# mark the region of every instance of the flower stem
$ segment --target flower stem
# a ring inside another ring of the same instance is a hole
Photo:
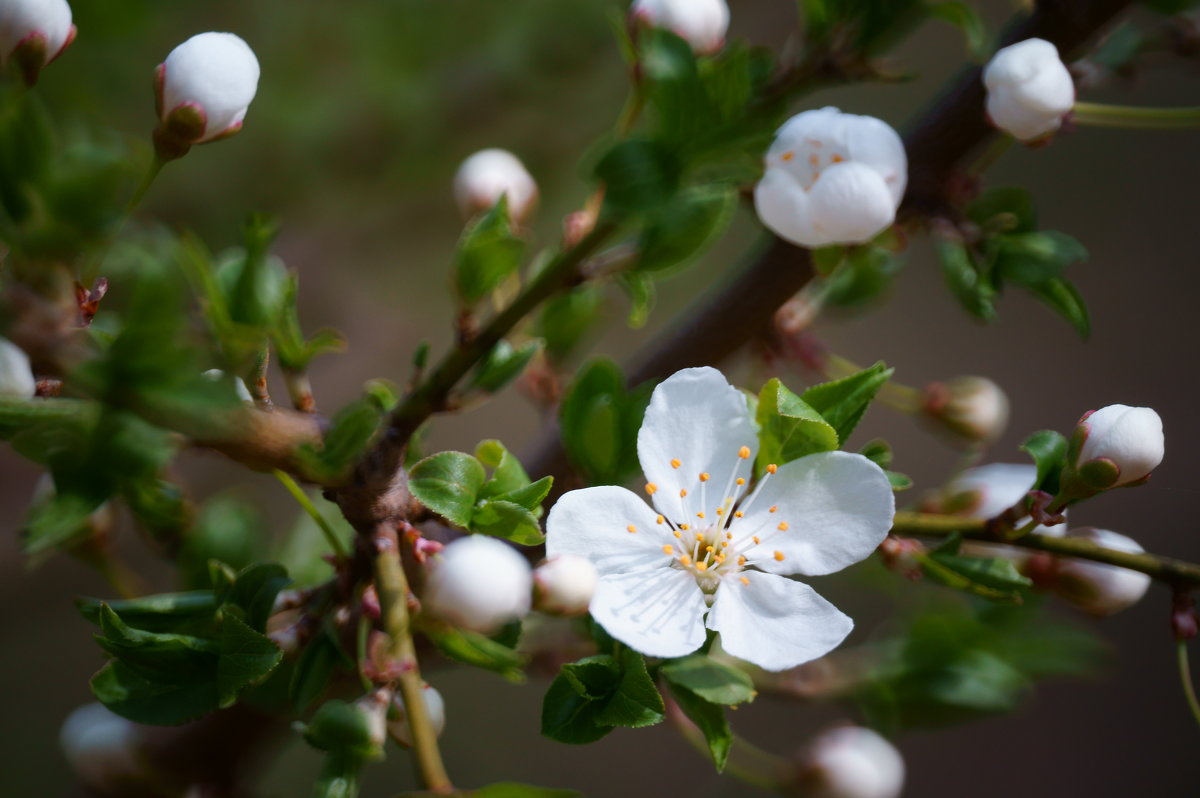
[[[125,215],[132,213],[138,207],[166,163],[167,162],[156,154],[146,172],[141,182],[135,190],[125,208]]]
[[[1177,659],[1180,675],[1181,683],[1187,704],[1194,719],[1200,725],[1200,702],[1198,702],[1190,670],[1186,639],[1179,639],[1177,643]]]
[[[320,528],[327,542],[339,560],[347,560],[349,556],[348,552],[332,526],[293,477],[281,470],[275,469],[272,473]]]
[[[401,665],[398,685],[412,737],[412,750],[426,788],[435,793],[451,794],[453,789],[438,748],[437,735],[431,723],[423,697],[423,685],[418,666],[408,607],[409,587],[400,556],[400,542],[394,525],[382,523],[377,526],[372,542],[375,547],[374,566],[376,591],[380,602],[383,626],[389,637],[388,657]]]
[[[1095,103],[1077,102],[1074,107],[1074,120],[1076,124],[1103,127],[1113,127],[1131,129],[1183,129],[1200,127],[1200,106],[1173,108],[1153,108],[1111,105]]]

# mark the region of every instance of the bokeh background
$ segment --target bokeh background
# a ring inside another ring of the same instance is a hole
[[[168,166],[138,216],[199,233],[215,250],[237,243],[239,224],[250,210],[275,214],[283,223],[277,251],[301,277],[301,315],[309,329],[328,324],[347,333],[349,352],[317,361],[313,373],[318,400],[327,410],[356,396],[370,377],[403,380],[412,351],[423,338],[443,346],[450,335],[449,256],[461,228],[449,187],[457,161],[484,145],[518,152],[542,187],[536,238],[552,242],[564,215],[584,199],[580,157],[618,114],[627,81],[607,24],[616,0],[344,0],[334,3],[311,0],[75,0],[79,39],[44,75],[40,89],[60,121],[101,125],[143,141],[154,124],[150,72],[174,45],[198,31],[233,30],[248,40],[262,62],[262,81],[243,133]],[[1082,128],[1037,151],[1014,147],[988,175],[990,184],[1020,183],[1034,193],[1044,226],[1078,236],[1093,256],[1071,272],[1091,306],[1095,332],[1086,344],[1045,308],[1020,294],[1004,298],[998,323],[984,327],[967,318],[943,288],[929,247],[917,240],[887,302],[865,314],[824,319],[818,330],[830,349],[862,363],[885,359],[908,384],[976,372],[998,379],[1013,399],[1013,422],[991,459],[1021,461],[1015,446],[1036,428],[1068,429],[1083,411],[1115,402],[1156,407],[1166,422],[1168,457],[1148,486],[1101,497],[1076,512],[1074,523],[1104,525],[1132,535],[1151,551],[1198,560],[1197,489],[1190,453],[1200,440],[1195,383],[1199,138],[1194,132],[1142,133]],[[1195,795],[1200,779],[1197,739],[1177,684],[1166,591],[1155,586],[1140,605],[1102,623],[1079,618],[1109,642],[1096,678],[1047,682],[1032,692],[1017,713],[950,729],[904,734],[898,742],[909,767],[908,796]],[[103,660],[70,600],[76,594],[106,595],[106,586],[84,566],[61,555],[31,570],[19,554],[16,532],[38,475],[30,465],[0,449],[0,792],[12,796],[66,794],[71,780],[56,744],[57,728],[70,709],[90,699],[86,681]],[[443,740],[451,772],[464,786],[506,779],[580,788],[589,795],[753,795],[739,783],[721,779],[667,727],[618,731],[596,745],[574,749],[538,737],[541,679],[516,687],[486,673],[449,670],[429,676],[447,697],[449,725]],[[913,78],[898,84],[847,87],[804,98],[803,107],[833,104],[904,126],[966,58],[959,31],[932,22],[892,55],[893,65]],[[618,357],[648,337],[702,286],[720,278],[760,233],[745,209],[727,237],[687,278],[666,282],[649,326],[631,332],[620,296],[608,300],[612,328],[594,346]],[[761,700],[735,714],[736,729],[765,748],[786,754],[822,724],[854,715],[835,706]],[[279,486],[210,455],[188,455],[180,468],[197,500],[231,489],[260,502],[280,535],[295,515]],[[496,435],[518,450],[540,426],[538,412],[516,395],[437,426],[432,444],[462,449]],[[958,455],[882,406],[871,412],[855,440],[886,434],[898,453],[896,466],[930,489],[952,469]],[[1102,88],[1090,98],[1141,104],[1195,104],[1200,94],[1195,65],[1175,61]],[[786,0],[732,0],[734,35],[780,49],[796,26],[794,4]],[[295,736],[263,762],[263,795],[304,795],[320,762]],[[853,576],[818,586],[860,621],[853,641],[870,640],[887,629],[892,593],[858,590]],[[364,795],[390,795],[413,784],[406,756],[395,752],[368,772]],[[170,572],[125,529],[120,550],[155,588],[170,589]],[[994,30],[1017,4],[991,0],[977,4]],[[764,372],[744,363],[732,372],[760,379]]]

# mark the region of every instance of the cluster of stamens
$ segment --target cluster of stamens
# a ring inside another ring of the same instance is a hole
[[[846,157],[836,152],[831,153],[826,164],[822,164],[822,156],[815,150],[819,150],[825,145],[821,140],[813,138],[807,138],[804,143],[811,150],[807,156],[807,163],[810,169],[810,176],[803,186],[806,192],[820,179],[822,169],[845,161]],[[795,160],[798,154],[795,150],[787,150],[779,156],[782,163],[789,163]]]

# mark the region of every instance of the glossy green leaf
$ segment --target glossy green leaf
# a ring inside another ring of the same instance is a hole
[[[472,305],[487,295],[519,268],[526,244],[513,233],[505,194],[493,208],[469,226],[459,244],[454,266],[455,286],[460,299],[468,305]]]
[[[1064,436],[1054,430],[1042,430],[1034,433],[1023,442],[1020,449],[1032,456],[1037,468],[1037,476],[1033,489],[1043,490],[1053,495],[1057,493],[1060,474],[1067,460],[1068,445]]]
[[[500,340],[476,370],[471,382],[472,387],[491,393],[498,391],[518,377],[542,348],[543,342],[536,338],[515,348],[506,340]]]
[[[242,690],[265,679],[282,659],[282,651],[265,635],[249,626],[234,616],[228,615],[221,622],[220,653],[216,674],[219,703],[222,708],[232,704]]]
[[[97,699],[114,713],[139,723],[155,725],[179,725],[212,712],[218,705],[218,695],[215,679],[191,680],[180,683],[166,683],[148,680],[118,660],[112,660],[91,679],[90,686]]]
[[[680,192],[665,208],[650,217],[639,238],[637,269],[648,271],[661,271],[684,263],[701,252],[722,235],[731,220],[736,204],[736,193],[731,186],[724,184],[710,184],[690,188]]]
[[[413,495],[427,507],[456,525],[465,528],[469,527],[477,498],[487,478],[484,468],[476,458],[460,452],[447,451],[429,456],[415,465],[409,474],[409,488]]]
[[[733,705],[752,700],[755,694],[753,682],[745,672],[704,655],[697,654],[666,663],[659,672],[671,683],[687,690],[708,702],[724,705]]]
[[[835,429],[839,442],[844,444],[858,424],[878,392],[894,373],[894,369],[887,368],[884,363],[878,362],[870,367],[843,378],[809,387],[799,398],[817,412]]]
[[[992,321],[996,316],[994,304],[997,291],[991,284],[982,278],[973,263],[966,247],[960,242],[940,239],[937,243],[937,252],[941,262],[944,281],[953,294],[968,313],[984,321]]]
[[[435,630],[426,630],[427,635],[444,655],[458,662],[496,672],[511,682],[520,682],[524,680],[522,669],[524,661],[521,655],[515,650],[481,634],[464,630],[445,627]]]
[[[760,430],[759,465],[787,463],[800,457],[817,452],[835,450],[838,445],[837,431],[818,412],[786,387],[776,378],[769,381],[759,394],[756,415]]]
[[[648,212],[662,206],[670,201],[678,189],[681,177],[681,166],[671,150],[652,140],[630,138],[617,143],[601,159],[595,168],[594,175],[605,187],[605,203],[618,213],[635,214]]]
[[[277,563],[264,562],[251,565],[239,572],[229,589],[222,597],[224,602],[236,605],[242,610],[246,622],[253,630],[264,631],[278,593],[291,582],[286,570],[283,566]]]
[[[723,772],[732,742],[732,732],[726,716],[725,706],[713,703],[671,681],[669,687],[679,707],[684,713],[700,730],[703,734],[717,772]]]
[[[469,526],[472,531],[511,541],[521,545],[538,545],[546,540],[536,517],[530,510],[518,504],[500,499],[491,499],[479,503],[474,509]]]
[[[560,360],[570,354],[597,322],[603,303],[603,293],[596,283],[588,283],[561,294],[544,303],[536,321],[536,334],[545,340],[546,350],[550,357]]]

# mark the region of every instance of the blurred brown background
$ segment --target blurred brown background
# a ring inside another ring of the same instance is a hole
[[[423,337],[443,345],[451,329],[446,264],[460,227],[448,186],[458,160],[482,146],[503,146],[519,154],[542,185],[539,240],[552,241],[563,214],[584,198],[576,167],[583,151],[616,117],[626,80],[605,22],[615,4],[602,0],[392,0],[388,2],[75,0],[78,42],[44,74],[41,90],[60,119],[84,119],[139,137],[153,126],[150,71],[176,43],[199,30],[233,30],[248,39],[262,61],[263,79],[243,133],[168,166],[140,215],[197,230],[215,250],[237,242],[239,221],[252,209],[278,214],[284,227],[277,251],[302,277],[302,316],[310,329],[329,324],[348,334],[350,352],[318,361],[313,374],[318,400],[327,410],[357,395],[364,379],[404,379],[411,351]],[[884,358],[910,385],[970,372],[992,376],[1010,392],[1012,425],[991,459],[1021,461],[1015,447],[1027,433],[1044,427],[1066,431],[1083,411],[1115,402],[1155,407],[1165,420],[1168,456],[1149,486],[1102,497],[1076,512],[1073,523],[1106,526],[1132,535],[1151,551],[1200,560],[1200,534],[1190,514],[1200,496],[1187,453],[1200,439],[1193,399],[1197,270],[1198,135],[1082,129],[1036,152],[1014,147],[989,174],[991,184],[1019,183],[1034,192],[1044,226],[1076,235],[1093,255],[1071,274],[1092,307],[1095,332],[1087,344],[1037,302],[1014,293],[1001,302],[999,322],[986,328],[967,319],[944,289],[928,246],[918,240],[888,302],[862,317],[826,319],[818,329],[831,349],[861,363]],[[1200,781],[1199,730],[1186,712],[1175,674],[1166,591],[1155,586],[1140,605],[1098,625],[1113,652],[1101,679],[1043,684],[1018,713],[948,730],[907,734],[898,741],[909,767],[909,796],[1191,795]],[[69,597],[108,591],[87,568],[61,555],[31,572],[20,557],[15,533],[38,473],[6,450],[0,450],[0,696],[0,792],[14,796],[63,794],[70,780],[55,740],[62,717],[89,698],[87,679],[103,661]],[[448,700],[445,752],[457,782],[469,785],[504,779],[580,788],[590,795],[741,795],[751,789],[718,777],[666,727],[618,731],[596,745],[575,749],[539,738],[540,681],[514,687],[491,675],[457,670],[430,676]],[[917,77],[909,83],[831,90],[805,100],[804,107],[832,104],[903,126],[965,58],[959,32],[932,22],[893,55],[897,66]],[[704,282],[718,277],[758,235],[752,215],[744,211],[726,240],[688,278],[666,282],[649,328],[625,330],[623,299],[612,297],[613,330],[598,345],[617,356],[653,333]],[[835,708],[761,700],[734,715],[737,729],[764,747],[785,754],[822,723],[852,715]],[[896,467],[931,488],[952,468],[957,455],[882,406],[870,413],[855,441],[886,434],[897,451]],[[516,395],[508,395],[485,408],[439,425],[433,443],[462,449],[495,435],[518,449],[537,426],[537,413]],[[211,456],[195,455],[182,467],[194,496],[204,498],[231,485],[262,501],[282,532],[295,511],[277,484]],[[1200,94],[1194,66],[1145,71],[1135,83],[1111,85],[1087,99],[1154,105],[1195,105]],[[733,0],[733,34],[779,48],[794,27],[794,4],[785,0]],[[305,795],[319,761],[296,736],[265,765],[264,795]],[[878,597],[826,579],[818,587],[860,621],[853,641],[880,634],[888,608]],[[413,783],[405,755],[392,751],[387,762],[369,769],[364,795],[391,795]],[[126,531],[121,547],[156,588],[170,589],[170,573]],[[1013,3],[980,3],[993,26],[1008,16]]]

